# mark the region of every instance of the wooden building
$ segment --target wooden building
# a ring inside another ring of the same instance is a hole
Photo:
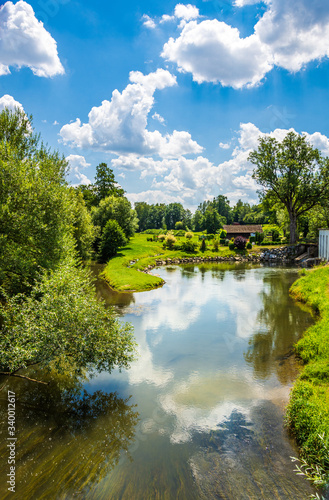
[[[236,238],[238,236],[242,236],[247,239],[252,235],[253,235],[257,232],[259,233],[263,233],[263,230],[261,225],[246,225],[235,224],[231,225],[224,225],[223,228],[227,233],[226,239]]]
[[[319,229],[319,252],[318,254],[320,259],[327,261],[329,260],[329,229]]]

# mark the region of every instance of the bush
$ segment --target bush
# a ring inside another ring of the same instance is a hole
[[[221,245],[225,245],[226,243],[226,239],[225,238],[221,238],[219,241],[219,242]]]
[[[168,249],[173,249],[174,245],[176,242],[177,241],[174,235],[170,234],[168,234],[165,238],[165,244]]]
[[[252,249],[252,243],[249,241],[246,246],[246,247],[248,250]]]
[[[190,239],[194,238],[193,237],[193,233],[191,232],[186,232],[185,234],[185,238]]]
[[[250,244],[251,243],[256,242],[256,237],[254,236],[250,236],[249,239]]]
[[[234,250],[235,249],[235,245],[234,242],[229,242],[228,245],[230,250]]]
[[[197,247],[197,243],[190,241],[192,240],[187,240],[180,245],[180,249],[185,252],[191,253],[195,252]]]
[[[102,262],[105,262],[115,255],[116,255],[118,248],[127,244],[127,241],[124,233],[117,221],[109,219],[103,230],[100,243],[100,255]]]
[[[185,235],[185,230],[177,230],[179,231],[174,231],[174,235],[178,237],[184,237]]]
[[[259,244],[261,244],[264,239],[264,233],[262,233],[256,232],[255,235],[255,242]]]
[[[219,244],[220,244],[219,240],[215,239],[213,243],[213,251],[218,252],[219,248]]]
[[[225,244],[225,246],[229,246],[230,240],[226,239],[225,240],[224,246]]]
[[[149,234],[154,235],[152,234],[156,234],[160,231],[157,229],[148,229],[142,232],[144,233],[141,234]]]
[[[185,226],[183,222],[181,221],[179,221],[175,223],[175,230],[185,230]]]
[[[203,253],[207,248],[206,242],[205,238],[203,238],[200,246],[200,249]]]
[[[220,239],[225,239],[227,234],[227,231],[222,229],[220,232]]]
[[[161,235],[157,235],[159,236],[157,237],[160,242],[163,242],[165,240],[166,236],[165,234],[159,234]]]
[[[210,233],[210,234],[205,235],[207,236],[207,240],[211,240],[215,238],[215,235]]]
[[[272,233],[272,241],[274,242],[278,242],[280,239],[280,234],[278,230],[273,230]]]
[[[244,237],[240,236],[239,236],[235,238],[234,243],[235,247],[240,250],[244,250],[246,246],[247,242],[247,241]]]

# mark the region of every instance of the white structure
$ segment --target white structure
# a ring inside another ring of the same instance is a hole
[[[320,229],[319,232],[319,257],[323,260],[329,261],[329,229]]]

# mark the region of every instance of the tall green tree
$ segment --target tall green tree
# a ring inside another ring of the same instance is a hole
[[[255,167],[253,177],[261,187],[261,196],[269,196],[283,204],[288,213],[290,221],[290,243],[296,243],[297,237],[297,226],[298,218],[326,198],[329,194],[329,159],[321,156],[320,152],[307,141],[306,137],[290,131],[281,143],[271,137],[260,137],[258,149],[250,153],[249,160]]]
[[[95,182],[94,184],[96,193],[97,203],[99,203],[103,199],[107,197],[112,195],[120,197],[124,195],[124,190],[117,183],[112,169],[108,167],[107,163],[101,162],[96,168]]]
[[[93,208],[92,213],[92,217],[94,225],[100,227],[102,232],[108,220],[116,220],[124,233],[126,238],[129,239],[135,232],[138,227],[138,219],[135,210],[132,209],[131,204],[128,199],[124,197],[109,196],[101,200],[98,207]]]

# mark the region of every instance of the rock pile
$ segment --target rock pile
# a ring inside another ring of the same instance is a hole
[[[287,263],[291,262],[296,256],[301,254],[304,249],[299,246],[285,246],[287,247],[274,248],[270,249],[265,247],[260,255],[260,261],[278,261],[282,262]]]

